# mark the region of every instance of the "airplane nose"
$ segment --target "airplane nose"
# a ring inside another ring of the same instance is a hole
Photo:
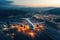
[[[34,28],[31,28],[31,30],[34,30]]]

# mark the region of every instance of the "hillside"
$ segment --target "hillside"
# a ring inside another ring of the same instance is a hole
[[[0,18],[4,18],[10,16],[17,16],[18,15],[23,16],[28,13],[25,11],[13,9],[14,10],[10,9],[0,9]]]
[[[56,8],[51,10],[45,11],[49,14],[60,15],[60,8]]]

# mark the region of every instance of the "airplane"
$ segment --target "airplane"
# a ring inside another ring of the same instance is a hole
[[[28,23],[31,30],[34,30],[34,25],[27,17],[26,20],[27,24]]]
[[[34,24],[39,25],[40,23],[44,24],[46,22],[41,22],[35,23],[31,22],[30,18],[21,18],[25,20],[26,20],[26,21],[29,26],[31,30],[34,30]]]

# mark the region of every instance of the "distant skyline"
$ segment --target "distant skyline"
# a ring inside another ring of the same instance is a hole
[[[60,7],[60,0],[10,0],[14,2],[13,4],[16,5],[29,7]]]

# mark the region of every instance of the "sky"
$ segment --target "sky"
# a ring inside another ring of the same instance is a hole
[[[21,7],[21,6],[28,7],[60,7],[60,0],[0,0],[0,7],[3,6],[3,7],[8,6],[10,7],[12,5],[17,5]]]
[[[0,0],[0,7],[12,6],[11,5],[13,4],[10,4],[14,2],[12,1],[7,0],[9,1],[6,0]]]
[[[22,6],[21,5],[23,6],[34,7],[60,7],[60,0],[12,0],[14,3],[13,4]]]

